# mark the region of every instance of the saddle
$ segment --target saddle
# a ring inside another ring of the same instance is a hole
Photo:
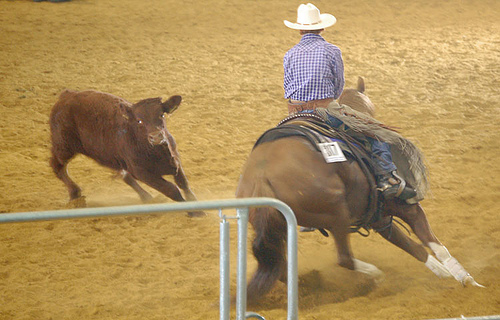
[[[369,184],[370,191],[368,208],[364,214],[359,220],[351,222],[351,232],[357,232],[363,235],[359,230],[362,228],[368,231],[372,228],[369,226],[380,218],[380,211],[382,203],[379,199],[379,192],[377,189],[373,168],[374,166],[368,150],[362,143],[345,133],[329,126],[320,116],[314,114],[302,113],[296,113],[285,118],[275,127],[268,130],[262,134],[255,144],[254,148],[262,143],[279,139],[291,136],[299,136],[308,140],[315,148],[318,152],[322,152],[319,144],[333,141],[338,141],[341,149],[348,158],[352,161],[356,161],[365,175]],[[324,230],[319,230],[323,235],[329,236]]]

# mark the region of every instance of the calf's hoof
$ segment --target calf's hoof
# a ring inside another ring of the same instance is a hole
[[[192,212],[188,212],[188,216],[191,217],[203,217],[208,215],[203,211],[194,211]]]
[[[66,207],[70,209],[77,208],[85,208],[87,205],[85,196],[83,196],[73,199],[71,199],[66,206]]]
[[[159,204],[159,201],[158,201],[154,198],[148,193],[146,193],[141,195],[140,194],[141,201],[145,204],[150,204],[158,202]]]

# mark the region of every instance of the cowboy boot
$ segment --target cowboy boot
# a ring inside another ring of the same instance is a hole
[[[406,185],[406,183],[404,179],[397,175],[395,171],[378,177],[377,189],[380,191],[384,199],[387,200],[398,198],[402,200],[410,199],[416,196],[416,191],[412,188]]]

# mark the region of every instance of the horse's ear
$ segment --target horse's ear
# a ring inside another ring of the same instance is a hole
[[[357,90],[358,92],[363,93],[364,93],[365,89],[364,79],[362,77],[358,77]]]
[[[171,96],[168,100],[163,103],[162,102],[163,111],[168,114],[170,114],[174,112],[178,107],[180,104],[182,100],[182,97],[179,95],[174,95],[176,96]]]

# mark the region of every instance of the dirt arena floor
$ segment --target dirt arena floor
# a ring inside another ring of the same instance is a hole
[[[284,27],[282,19],[295,20],[298,1],[192,0],[75,0],[63,3],[0,0],[0,209],[1,213],[66,209],[68,195],[62,183],[54,176],[48,164],[50,144],[48,114],[63,88],[97,90],[112,93],[133,102],[145,98],[180,94],[184,98],[182,106],[168,119],[169,131],[174,135],[191,187],[200,200],[233,198],[240,172],[256,138],[287,115],[282,86],[282,57],[300,38],[297,32]],[[334,14],[339,21],[323,35],[343,50],[347,87],[354,87],[359,75],[365,78],[367,93],[378,108],[378,119],[398,127],[424,151],[430,172],[432,194],[422,202],[437,236],[484,288],[463,287],[453,279],[439,280],[422,264],[373,233],[370,237],[352,236],[354,254],[360,259],[377,265],[385,274],[385,280],[379,284],[337,266],[333,241],[317,233],[299,234],[300,319],[427,319],[500,314],[500,224],[499,215],[500,141],[500,0],[352,0],[314,1],[322,11]],[[219,219],[215,211],[206,217],[193,219],[180,212],[171,214],[4,224],[0,225],[0,319],[215,319],[219,317]],[[81,185],[89,207],[141,204],[137,195],[109,170],[80,155],[69,166],[70,175]],[[252,310],[271,320],[286,318],[286,285],[280,284]],[[231,291],[235,292],[236,228],[233,224],[231,258],[233,268]],[[156,202],[172,202],[152,189]],[[250,253],[248,271],[252,273],[256,265]]]

